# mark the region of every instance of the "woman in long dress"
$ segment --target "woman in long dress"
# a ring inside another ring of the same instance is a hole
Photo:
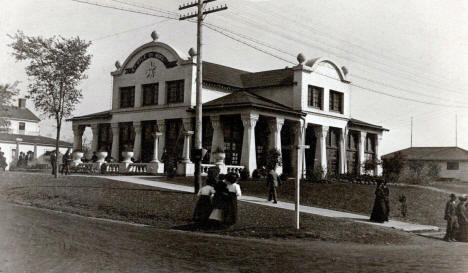
[[[379,182],[376,188],[375,193],[375,199],[373,209],[371,214],[370,221],[374,222],[383,223],[384,221],[388,221],[388,214],[386,198],[386,193],[383,186],[381,182]]]
[[[206,181],[206,185],[199,190],[198,194],[199,198],[195,208],[193,217],[193,221],[198,222],[202,225],[206,224],[211,213],[213,209],[212,202],[212,198],[215,193],[215,189],[214,187],[217,181],[219,170],[218,168],[210,168],[208,171],[208,176]]]
[[[215,193],[213,197],[213,209],[209,217],[209,218],[213,223],[220,224],[223,222],[224,216],[224,212],[226,201],[228,196],[228,192],[226,183],[224,181],[220,180],[214,185],[214,187]]]
[[[232,225],[236,223],[237,221],[237,199],[241,197],[242,193],[240,187],[237,183],[238,178],[237,174],[233,173],[229,173],[226,178],[227,183],[228,195],[228,196],[225,208],[224,223],[227,225]]]
[[[456,233],[456,239],[457,241],[468,242],[468,215],[466,209],[467,211],[466,205],[467,207],[467,199],[466,195],[464,195],[459,197],[459,202],[456,208],[456,212],[458,220],[458,223],[459,227],[457,232]]]

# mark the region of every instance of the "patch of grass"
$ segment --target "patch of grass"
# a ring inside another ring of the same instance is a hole
[[[418,188],[407,186],[390,185],[390,218],[398,220],[444,227],[446,223],[443,218],[444,214],[445,204],[448,199],[448,194],[438,192],[428,189]],[[301,204],[311,206],[362,214],[370,216],[375,197],[374,193],[376,185],[346,184],[348,183],[320,184],[305,182],[301,182]],[[239,181],[243,194],[267,198],[268,190],[266,183],[262,180]],[[278,198],[282,201],[293,202],[295,199],[295,181],[289,179],[278,188]],[[401,217],[399,198],[403,193],[407,197],[408,214],[406,218]],[[186,185],[192,185],[192,180],[184,178],[175,178],[167,181]],[[147,178],[151,180],[161,181],[161,178]]]
[[[287,239],[300,239],[335,241],[343,241],[370,244],[403,244],[414,239],[414,235],[388,229],[350,221],[310,215],[302,215],[301,220],[302,228],[299,232],[292,228],[294,221],[294,214],[290,211],[239,202],[239,219],[235,226],[223,229],[205,230],[189,224],[197,198],[194,194],[177,192],[144,186],[108,180],[96,177],[61,177],[57,180],[45,175],[23,174],[1,174],[1,194],[10,201],[83,215],[133,222],[169,229],[173,228],[244,237]]]

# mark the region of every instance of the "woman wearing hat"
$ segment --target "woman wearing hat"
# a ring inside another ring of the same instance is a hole
[[[375,191],[375,199],[373,209],[371,214],[370,221],[375,222],[382,223],[386,221],[388,221],[388,197],[382,182],[378,182],[378,184]]]
[[[238,176],[236,173],[230,173],[226,175],[227,188],[228,192],[228,197],[225,205],[224,216],[224,223],[227,225],[232,225],[236,223],[237,219],[237,199],[241,197],[242,193],[239,185],[237,184]]]
[[[467,197],[465,193],[464,195],[460,196],[459,199],[460,201],[457,206],[456,211],[459,227],[456,238],[457,242],[458,241],[468,242],[468,219],[466,209],[467,201]]]
[[[209,168],[206,183],[206,185],[200,189],[198,193],[199,199],[197,203],[194,211],[193,220],[194,222],[198,222],[202,225],[206,225],[209,217],[213,209],[211,201],[212,198],[215,193],[215,189],[214,187],[217,181],[219,173],[219,167],[213,167]]]

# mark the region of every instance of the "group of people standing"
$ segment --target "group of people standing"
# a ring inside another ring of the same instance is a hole
[[[447,221],[447,225],[446,234],[443,240],[450,241],[455,241],[468,242],[468,213],[467,209],[468,205],[468,199],[466,195],[458,196],[459,201],[457,202],[457,198],[455,194],[452,193],[449,200],[446,204],[444,219]]]
[[[238,215],[237,210],[237,199],[242,196],[241,189],[237,183],[239,176],[235,173],[229,173],[225,175],[219,175],[219,168],[213,167],[208,170],[208,175],[206,181],[206,185],[201,188],[198,193],[199,199],[196,205],[193,217],[193,221],[198,223],[202,226],[222,226],[220,225],[230,226],[236,223]]]

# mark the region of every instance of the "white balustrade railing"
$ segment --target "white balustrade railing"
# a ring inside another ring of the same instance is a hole
[[[201,164],[201,172],[202,174],[206,174],[208,173],[208,169],[212,167],[214,167],[217,165],[213,164]]]
[[[130,163],[127,170],[128,173],[136,173],[140,174],[143,173],[147,173],[148,169],[148,164],[146,163]]]
[[[120,171],[120,164],[118,163],[104,163],[105,165],[104,169],[106,173],[119,173]]]
[[[240,175],[241,171],[246,167],[242,166],[230,165],[226,165],[227,173],[235,173],[239,175]]]

